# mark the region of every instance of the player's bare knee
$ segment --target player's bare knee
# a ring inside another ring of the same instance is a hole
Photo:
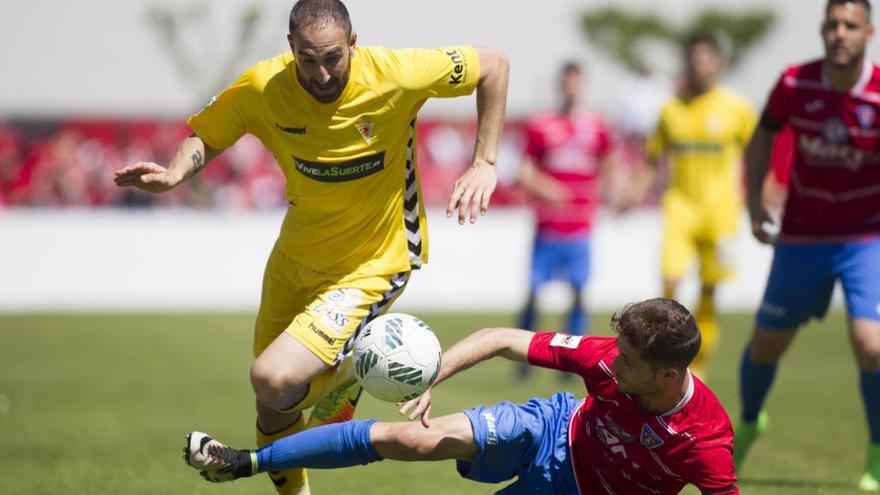
[[[278,408],[284,408],[290,406],[284,402],[290,402],[292,397],[298,395],[299,390],[303,388],[303,384],[298,383],[293,379],[283,370],[265,364],[258,359],[251,368],[250,373],[251,384],[256,396],[257,400],[266,405]]]

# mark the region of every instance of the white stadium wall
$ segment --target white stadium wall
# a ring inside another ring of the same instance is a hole
[[[0,311],[256,310],[263,267],[280,225],[282,212],[244,214],[177,210],[141,211],[75,211],[57,212],[0,210]],[[524,301],[532,230],[531,216],[525,209],[492,210],[476,224],[461,226],[438,210],[429,212],[431,262],[415,274],[396,308],[419,310],[513,311]],[[602,214],[594,235],[592,277],[588,299],[591,308],[612,309],[625,303],[659,295],[660,288],[658,271],[660,220],[656,211],[644,210],[620,217]],[[729,249],[739,270],[738,277],[720,289],[720,307],[725,310],[753,310],[759,301],[770,260],[770,249],[758,244],[742,229]],[[540,294],[543,307],[561,310],[570,299],[563,285],[554,285]],[[682,301],[693,301],[696,293],[693,276],[683,285]]]
[[[36,0],[4,3],[0,7],[0,55],[6,75],[0,95],[0,120],[91,116],[180,118],[204,104],[204,86],[229,60],[233,73],[285,49],[286,17],[293,0],[90,0],[86,1]],[[256,309],[263,264],[280,224],[281,212],[262,214],[203,213],[188,211],[41,211],[0,209],[0,310]],[[511,59],[509,115],[518,118],[553,102],[553,80],[561,60],[574,58],[587,63],[591,103],[611,113],[620,112],[631,88],[623,71],[584,39],[577,22],[581,11],[605,5],[656,13],[683,26],[696,11],[706,7],[738,10],[771,8],[779,14],[776,26],[764,42],[724,81],[760,107],[769,88],[784,66],[822,53],[818,30],[824,2],[796,0],[679,0],[672,2],[649,0],[512,2],[507,0],[449,0],[439,3],[414,0],[347,0],[360,43],[394,46],[445,46],[456,42],[501,47]],[[416,275],[398,307],[424,309],[511,310],[523,303],[531,230],[527,211],[495,209],[476,226],[461,227],[433,211],[431,225],[432,262]],[[589,299],[593,307],[607,308],[658,294],[659,221],[656,211],[645,211],[618,219],[602,216],[595,234],[593,276]],[[727,309],[753,309],[760,297],[771,253],[742,232],[732,252],[738,257],[740,276],[720,291],[721,307]],[[163,50],[163,40],[146,20],[149,10],[157,5],[183,15],[179,67]],[[252,49],[235,55],[236,19],[250,5],[261,6],[263,14]],[[448,116],[473,116],[473,97],[428,103],[425,114]],[[660,76],[670,80],[678,70],[676,49],[666,46],[649,47],[651,60],[659,60]],[[557,286],[543,294],[546,304],[560,308],[568,296]],[[696,289],[692,281],[684,286],[683,300],[692,300]],[[193,83],[181,76],[185,69],[197,74]],[[501,163],[502,175],[509,175],[513,164]],[[880,41],[875,38],[868,50],[877,54]]]
[[[199,81],[212,80],[229,59],[234,73],[256,61],[286,49],[286,17],[294,0],[91,0],[85,1],[33,0],[26,2],[3,2],[0,8],[0,55],[6,75],[0,95],[0,116],[111,115],[184,115],[205,104],[197,83],[186,83],[183,70],[195,72]],[[739,12],[749,9],[771,9],[777,13],[777,23],[763,43],[748,53],[742,65],[725,79],[728,84],[748,96],[756,106],[763,104],[765,94],[784,66],[822,53],[818,32],[824,1],[784,0],[678,0],[673,2],[654,0],[545,0],[537,3],[502,0],[447,0],[439,3],[420,0],[351,0],[347,2],[361,43],[394,46],[444,46],[457,43],[497,46],[505,50],[511,59],[510,114],[520,115],[553,103],[553,80],[561,60],[576,58],[588,64],[591,102],[612,112],[629,96],[625,73],[606,56],[587,43],[577,24],[581,12],[604,5],[655,13],[676,25],[686,25],[698,11],[709,7]],[[179,52],[188,59],[178,69],[164,50],[163,39],[146,20],[151,7],[168,8],[183,15]],[[253,5],[263,9],[253,47],[246,54],[233,51],[239,35],[235,22],[246,8]],[[661,76],[671,78],[679,69],[676,49],[668,46],[647,46]],[[473,101],[461,99],[427,105],[426,111],[433,114],[472,113]],[[868,51],[878,54],[880,39],[874,39]]]

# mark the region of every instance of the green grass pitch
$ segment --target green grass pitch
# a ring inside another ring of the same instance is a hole
[[[242,480],[225,486],[205,483],[179,460],[185,432],[196,429],[209,432],[236,447],[253,446],[253,402],[248,380],[252,316],[237,314],[164,315],[122,314],[116,315],[0,315],[0,493],[7,495],[71,494],[274,494],[269,479]],[[852,493],[861,470],[866,434],[855,369],[850,353],[842,313],[805,329],[785,359],[769,400],[770,430],[754,448],[739,485],[744,493],[757,495],[786,494]],[[311,472],[312,494],[489,494],[501,486],[479,485],[459,478],[452,463],[382,463],[344,470]],[[445,383],[435,393],[434,416],[457,411],[478,404],[508,400],[519,401],[565,389],[583,394],[579,380],[561,381],[556,373],[540,370],[524,386],[511,381],[513,365],[500,359],[483,364]],[[736,369],[743,343],[750,332],[750,315],[732,314],[723,317],[724,336],[718,355],[710,369],[709,382],[733,417],[737,412]],[[421,314],[437,332],[444,347],[481,326],[510,325],[511,315]],[[394,407],[364,396],[357,417],[398,418]],[[608,315],[595,315],[594,324],[600,334],[607,327]],[[558,320],[549,320],[544,328],[553,329]]]

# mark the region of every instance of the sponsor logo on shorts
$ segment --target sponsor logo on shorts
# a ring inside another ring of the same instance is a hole
[[[448,83],[454,86],[464,83],[466,81],[465,66],[465,60],[458,50],[450,49],[445,51],[446,55],[449,57],[453,64],[452,72],[451,72]]]
[[[334,183],[360,179],[376,173],[384,169],[384,151],[379,153],[342,162],[324,163],[308,161],[297,157],[293,157],[296,170],[307,177],[318,181]]]
[[[760,307],[760,311],[771,316],[778,317],[783,317],[786,315],[787,311],[785,307],[766,302],[763,302]]]
[[[309,328],[312,332],[316,334],[328,344],[333,345],[336,341],[336,339],[328,335],[322,330],[313,323],[309,323]]]
[[[280,130],[286,133],[293,134],[302,135],[306,134],[306,126],[300,127],[283,126],[275,121],[275,127]]]
[[[556,334],[551,340],[549,345],[553,347],[562,347],[572,349],[576,349],[578,346],[582,338],[581,336],[575,336],[563,334]]]
[[[662,445],[663,445],[664,441],[653,431],[647,423],[644,424],[641,432],[640,441],[642,445],[648,449],[653,449]]]
[[[311,312],[319,319],[319,321],[338,336],[342,336],[345,328],[348,327],[352,320],[352,313],[362,300],[363,294],[359,289],[343,288],[341,289],[335,289],[325,294],[310,307]]]
[[[486,443],[489,445],[497,445],[498,441],[497,434],[496,419],[492,413],[488,412],[484,412],[481,414],[484,419],[486,423],[487,431]]]

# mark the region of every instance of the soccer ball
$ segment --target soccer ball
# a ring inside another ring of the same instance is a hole
[[[400,402],[409,400],[419,396],[433,384],[439,372],[441,364],[441,348],[438,340],[429,326],[416,317],[401,313],[390,313],[374,319],[363,328],[354,344],[353,357],[356,377],[368,393],[380,400],[391,402]]]

